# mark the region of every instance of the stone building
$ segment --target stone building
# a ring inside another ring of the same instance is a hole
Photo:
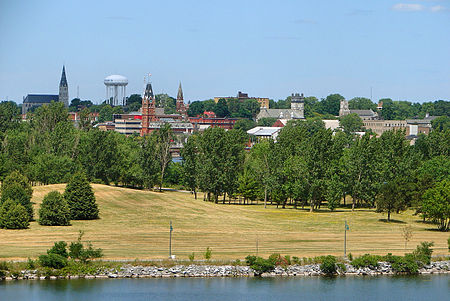
[[[26,114],[30,110],[32,110],[45,104],[49,104],[53,101],[55,102],[62,101],[67,108],[69,104],[68,86],[65,71],[65,65],[63,68],[59,88],[59,95],[49,94],[29,94],[23,98],[22,110],[22,114]]]
[[[291,95],[291,109],[276,109],[262,108],[256,118],[257,121],[262,118],[268,118],[285,119],[289,120],[294,119],[304,119],[304,97],[303,92],[300,96],[299,92]]]
[[[340,104],[339,117],[345,116],[351,114],[356,114],[363,120],[377,120],[378,118],[378,114],[372,110],[350,110],[348,101],[344,99],[345,100],[341,100]]]

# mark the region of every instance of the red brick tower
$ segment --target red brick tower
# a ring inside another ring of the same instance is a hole
[[[155,100],[152,88],[150,81],[149,83],[147,83],[143,98],[142,99],[142,116],[141,131],[140,135],[143,136],[147,134],[149,134],[149,126],[150,122],[154,122],[158,120],[157,119],[155,113]]]

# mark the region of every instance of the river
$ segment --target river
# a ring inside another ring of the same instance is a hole
[[[385,301],[394,300],[450,300],[450,275],[428,275],[409,277],[389,277],[385,276],[375,277],[340,277],[334,278],[312,277],[284,278],[199,278],[111,279],[34,280],[0,281],[0,300],[44,300],[48,301],[57,300],[166,300],[303,300],[381,300]]]

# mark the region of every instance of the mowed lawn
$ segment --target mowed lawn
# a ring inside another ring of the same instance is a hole
[[[342,255],[344,242],[344,220],[348,222],[350,229],[347,233],[347,251],[354,255],[367,253],[380,254],[392,253],[401,255],[405,252],[402,228],[409,224],[413,230],[413,236],[408,245],[408,253],[421,241],[434,241],[435,254],[447,255],[447,239],[450,234],[435,231],[435,225],[421,223],[419,216],[413,216],[411,211],[392,215],[397,222],[386,223],[381,220],[387,217],[372,210],[339,210],[335,212],[324,211],[312,213],[298,209],[277,209],[273,206],[266,209],[261,205],[226,205],[204,202],[201,194],[197,201],[190,193],[176,192],[165,192],[161,193],[93,184],[100,211],[100,219],[88,221],[72,221],[72,226],[62,227],[41,226],[36,222],[32,222],[28,230],[0,230],[0,259],[19,259],[34,258],[43,253],[56,241],[75,241],[79,230],[85,230],[84,239],[91,241],[95,247],[103,248],[106,259],[148,259],[167,258],[169,242],[169,221],[173,223],[172,249],[177,258],[187,259],[189,254],[195,252],[196,259],[201,259],[206,247],[212,248],[212,259],[242,259],[249,254],[255,254],[257,244],[259,255],[267,256],[275,252],[287,255],[302,257],[310,257],[327,254]],[[34,187],[33,199],[36,219],[39,206],[45,194],[53,190],[64,191],[65,184]]]

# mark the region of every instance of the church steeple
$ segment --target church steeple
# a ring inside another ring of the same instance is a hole
[[[179,100],[183,101],[183,93],[181,83],[180,81],[177,95],[177,100]]]
[[[176,104],[176,110],[179,114],[183,116],[184,119],[188,118],[187,117],[187,109],[184,103],[182,87],[180,82],[177,95]]]
[[[64,64],[63,66],[62,73],[59,88],[59,101],[64,103],[64,104],[67,108],[69,105],[69,104],[68,85],[66,77],[65,68]]]

